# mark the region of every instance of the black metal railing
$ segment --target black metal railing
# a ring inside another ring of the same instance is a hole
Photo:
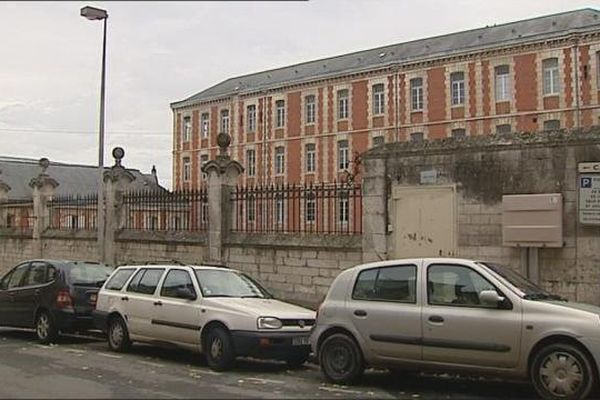
[[[97,193],[83,195],[68,195],[55,197],[48,202],[49,218],[49,225],[51,229],[70,230],[93,230],[97,229],[97,214],[98,198]]]
[[[11,200],[7,202],[0,203],[0,212],[3,218],[0,218],[0,222],[3,222],[1,227],[6,228],[25,230],[32,229],[34,224],[33,207],[33,201],[29,199],[25,199],[23,200]]]
[[[335,183],[300,185],[282,185],[239,187],[232,193],[232,201],[235,214],[233,221],[233,232],[282,233],[307,233],[345,235],[362,234],[362,194],[360,184]]]
[[[165,191],[137,191],[125,193],[123,198],[124,212],[124,228],[134,230],[159,231],[205,231],[208,226],[208,201],[206,188],[171,192]]]

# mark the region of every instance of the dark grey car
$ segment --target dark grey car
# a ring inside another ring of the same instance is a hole
[[[93,329],[92,313],[99,289],[113,269],[100,263],[61,260],[39,260],[25,261],[13,268],[0,279],[0,326],[34,328],[41,343],[49,343],[56,339],[58,334]]]

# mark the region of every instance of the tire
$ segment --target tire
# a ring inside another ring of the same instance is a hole
[[[58,329],[56,323],[54,319],[50,313],[44,310],[39,312],[36,317],[35,325],[36,333],[38,339],[41,344],[47,344],[55,342],[58,337]]]
[[[220,327],[214,327],[206,334],[204,350],[208,366],[215,371],[225,371],[229,369],[233,366],[235,359],[235,353],[232,341],[228,331]]]
[[[108,346],[109,350],[116,352],[124,352],[128,350],[131,346],[131,342],[129,336],[127,327],[125,323],[122,318],[118,317],[114,317],[109,320],[107,328],[107,338]]]
[[[310,350],[305,350],[301,351],[298,351],[288,356],[285,360],[289,368],[295,369],[300,368],[308,359],[310,354]]]
[[[341,384],[350,384],[357,381],[364,371],[364,364],[360,348],[352,338],[345,334],[335,334],[325,339],[319,350],[319,362],[321,370],[325,378],[332,383]]]
[[[537,353],[531,365],[530,378],[533,385],[540,397],[549,400],[565,400],[584,399],[589,395],[594,385],[594,369],[589,359],[585,353],[573,345],[557,343],[546,346]]]

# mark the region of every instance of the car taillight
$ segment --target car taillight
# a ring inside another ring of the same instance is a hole
[[[58,293],[56,299],[56,304],[57,308],[61,309],[68,308],[72,308],[73,306],[72,300],[68,289],[61,289]]]
[[[97,303],[97,294],[93,293],[95,294],[91,294],[89,298],[89,302],[94,308],[95,310]]]

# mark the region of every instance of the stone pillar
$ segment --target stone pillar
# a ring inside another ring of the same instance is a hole
[[[6,210],[2,207],[2,203],[5,203],[8,199],[8,192],[12,189],[9,185],[2,181],[1,177],[0,179],[0,227],[5,227],[6,225]],[[0,174],[1,176],[2,172],[0,169]]]
[[[42,233],[50,226],[49,211],[47,203],[52,199],[55,189],[59,186],[58,182],[49,176],[46,171],[50,164],[48,158],[42,158],[39,162],[41,169],[40,174],[36,177],[31,179],[29,185],[33,191],[33,215],[34,219],[32,236],[34,243],[34,248],[35,256],[39,258],[43,257]]]
[[[117,254],[115,244],[116,233],[123,228],[125,224],[125,219],[123,201],[123,195],[128,189],[135,178],[132,174],[123,167],[121,163],[124,156],[124,149],[117,147],[113,149],[112,154],[115,159],[115,163],[109,170],[104,172],[104,193],[106,204],[106,219],[104,240],[100,248],[101,262],[111,265],[117,265]]]
[[[363,160],[364,172],[362,184],[363,230],[362,240],[363,262],[379,261],[388,259],[387,238],[387,214],[388,200],[386,182],[386,174],[385,159],[368,158]]]
[[[222,250],[223,244],[231,230],[232,218],[234,211],[231,204],[231,194],[236,184],[238,177],[244,170],[240,163],[231,159],[227,153],[227,149],[230,143],[230,138],[228,134],[220,133],[217,138],[217,142],[220,148],[220,153],[217,158],[206,163],[202,168],[202,172],[206,173],[208,177],[207,195],[208,197],[208,233],[209,261],[219,263],[223,262],[223,254]]]

